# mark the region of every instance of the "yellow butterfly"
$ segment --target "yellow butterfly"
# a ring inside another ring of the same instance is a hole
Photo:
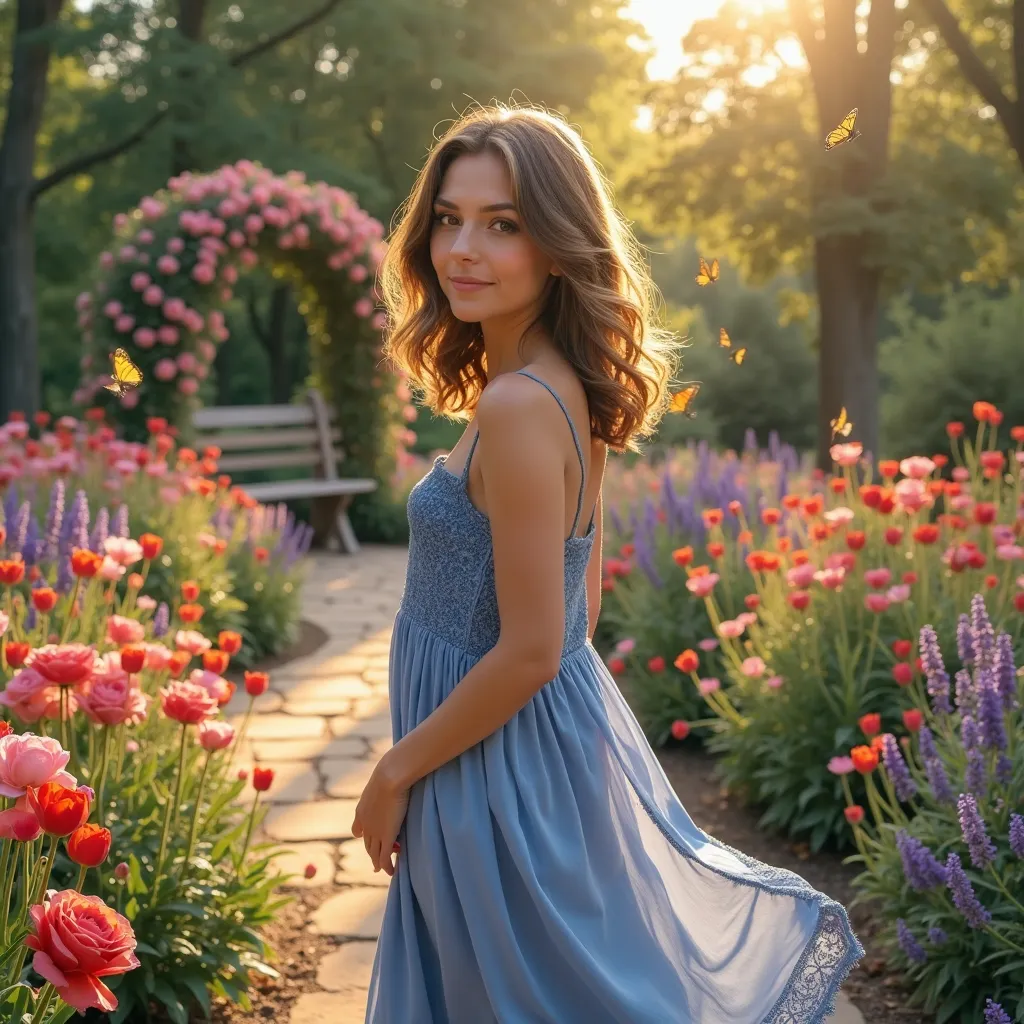
[[[682,390],[672,395],[669,408],[669,412],[679,412],[683,413],[690,418],[694,418],[695,414],[690,407],[691,404],[698,394],[700,390],[701,382],[688,382]]]
[[[696,283],[702,287],[717,281],[719,277],[719,262],[717,258],[713,259],[710,265],[706,262],[704,258],[700,257],[699,273],[695,277]]]
[[[124,349],[118,347],[112,355],[112,383],[103,385],[105,389],[123,398],[131,388],[137,387],[143,379],[143,374],[130,358]]]
[[[836,436],[849,437],[853,428],[853,423],[848,418],[845,406],[841,408],[838,418],[830,420],[830,424],[833,440]]]
[[[737,365],[742,365],[748,350],[745,347],[735,350],[729,352],[729,358]]]
[[[858,112],[858,108],[854,107],[836,128],[827,134],[825,147],[827,151],[840,145],[860,137],[861,133],[854,128]]]
[[[724,328],[720,328],[719,337],[719,346],[723,348],[731,348],[732,343],[730,337]]]

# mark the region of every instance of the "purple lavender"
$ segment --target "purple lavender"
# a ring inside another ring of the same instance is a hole
[[[61,595],[69,593],[73,586],[74,578],[72,567],[71,553],[67,553],[62,556],[58,556],[56,581],[54,589]]]
[[[1003,715],[1003,703],[992,668],[978,668],[976,689],[977,697],[977,717],[980,741],[983,748],[990,750],[1006,750],[1007,739]]]
[[[895,736],[887,732],[883,737],[882,745],[883,759],[886,769],[893,784],[897,798],[901,801],[905,802],[911,799],[917,792],[917,786],[910,774],[909,770],[900,750]]]
[[[931,625],[924,625],[919,633],[919,644],[924,671],[926,676],[928,692],[932,700],[933,709],[938,713],[952,713],[949,701],[950,680],[943,661],[936,632]]]
[[[941,945],[948,941],[948,935],[942,928],[935,926],[928,929],[927,936],[929,941],[934,945]]]
[[[1015,813],[1010,816],[1009,839],[1009,844],[1012,852],[1019,858],[1024,859],[1024,816]]]
[[[929,785],[937,802],[942,803],[953,803],[954,796],[942,761],[935,746],[933,736],[930,729],[926,726],[922,726],[918,735],[921,755]]]
[[[981,668],[988,668],[992,666],[995,650],[995,634],[985,604],[983,594],[974,594],[971,603],[970,621],[976,667]]]
[[[118,508],[115,515],[111,532],[117,537],[124,539],[130,537],[129,518],[129,509],[127,504],[122,503]]]
[[[911,962],[922,963],[927,959],[927,953],[914,937],[903,918],[898,918],[896,922],[898,942],[904,953]]]
[[[991,919],[991,914],[979,901],[956,853],[950,852],[947,859],[947,886],[950,890],[953,902],[971,928],[979,929],[985,926]]]
[[[30,606],[27,611],[25,622],[26,629],[30,631],[35,629],[37,624],[37,612],[35,606]]]
[[[83,489],[76,492],[70,515],[67,519],[66,547],[72,549],[89,549],[89,510],[87,494]]]
[[[65,485],[63,480],[58,478],[52,486],[49,506],[44,529],[42,555],[43,559],[47,562],[52,562],[57,558],[65,511]]]
[[[109,535],[109,513],[106,507],[101,507],[97,515],[91,536],[89,540],[89,548],[94,552],[98,554],[103,554],[105,542]]]
[[[1008,1013],[997,1003],[993,999],[987,998],[984,1013],[984,1024],[1014,1024]]]
[[[1012,639],[1007,633],[1001,631],[996,638],[996,650],[993,669],[997,687],[1004,710],[1011,711],[1016,709],[1018,703],[1016,695],[1017,686]]]
[[[968,614],[962,613],[958,619],[956,638],[959,659],[963,665],[969,667],[973,664],[975,657],[974,641],[971,629],[971,622]]]
[[[962,669],[955,674],[955,702],[958,709],[962,712],[970,712],[974,710],[976,696],[973,679],[968,670]]]
[[[1014,764],[1007,754],[1001,752],[998,756],[993,774],[996,780],[1001,784],[1008,785],[1012,779],[1014,770]]]
[[[972,864],[982,870],[992,864],[997,852],[995,845],[988,836],[974,796],[970,793],[962,793],[958,799],[958,815],[963,838],[968,847]]]
[[[911,888],[917,891],[924,891],[947,883],[947,870],[930,850],[921,840],[909,835],[905,829],[900,829],[896,836],[896,843],[900,856],[904,875]]]
[[[44,552],[44,542],[40,536],[38,527],[34,518],[30,518],[25,541],[22,551],[23,559],[28,566],[39,562]]]
[[[158,638],[163,636],[167,633],[169,626],[169,609],[166,602],[160,602],[156,610],[153,621],[153,635]]]
[[[985,755],[977,748],[968,750],[967,757],[967,765],[965,771],[965,787],[970,792],[984,797],[988,790],[988,774]]]

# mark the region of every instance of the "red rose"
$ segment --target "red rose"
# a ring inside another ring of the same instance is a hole
[[[135,955],[136,939],[129,921],[111,908],[99,896],[84,896],[73,890],[66,890],[46,897],[41,905],[30,907],[32,933],[25,940],[25,944],[35,951],[32,962],[33,969],[53,985],[63,1001],[83,1013],[91,1007],[111,1013],[117,1006],[117,999],[101,978],[125,973],[141,965]]]
[[[109,830],[94,823],[86,823],[70,834],[65,841],[68,855],[73,862],[84,867],[95,867],[106,861],[111,845],[111,834]]]
[[[89,816],[91,803],[89,795],[85,790],[69,789],[55,782],[48,782],[37,788],[29,788],[26,793],[29,807],[38,820],[44,832],[56,836],[66,836],[85,823]]]
[[[196,724],[214,716],[218,707],[218,701],[202,686],[190,682],[172,681],[169,686],[161,690],[161,704],[163,712],[167,717],[184,724]]]
[[[619,657],[613,657],[609,659],[607,664],[610,672],[614,675],[618,675],[625,671],[626,666],[624,660]]]
[[[906,662],[899,662],[892,668],[892,676],[899,686],[909,686],[913,679],[913,666]]]
[[[95,649],[91,646],[79,643],[49,644],[34,651],[26,664],[48,681],[56,685],[73,686],[83,683],[91,677],[96,659]]]
[[[274,778],[274,773],[273,769],[260,767],[257,766],[253,768],[252,777],[252,784],[254,789],[258,792],[264,792],[270,789]]]

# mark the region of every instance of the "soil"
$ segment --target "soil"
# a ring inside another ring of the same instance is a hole
[[[759,812],[731,796],[715,774],[715,759],[691,739],[656,751],[667,775],[699,828],[761,861],[795,871],[816,888],[847,906],[854,895],[851,883],[858,867],[842,863],[843,855],[827,851],[811,854],[807,845],[758,827]],[[316,964],[337,946],[333,939],[308,932],[310,914],[334,889],[286,889],[295,900],[281,910],[277,920],[261,932],[276,954],[269,962],[281,975],[278,980],[255,976],[250,994],[253,1005],[247,1012],[222,1000],[214,1003],[213,1024],[236,1024],[264,1020],[287,1023],[293,1004],[303,992],[315,992]],[[867,1024],[935,1024],[936,1017],[908,1006],[909,989],[898,970],[889,969],[886,953],[878,938],[879,918],[865,905],[851,911],[851,923],[867,953],[842,986],[845,994],[863,1015]],[[260,670],[271,671],[296,658],[311,654],[327,639],[322,630],[304,621],[296,645],[259,665]],[[196,1015],[195,1024],[205,1019]]]

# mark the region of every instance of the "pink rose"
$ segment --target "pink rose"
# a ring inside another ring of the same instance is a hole
[[[185,249],[185,241],[179,237],[173,237],[167,241],[166,249],[170,253],[175,254],[179,254]]]
[[[178,341],[180,336],[179,329],[169,324],[164,324],[157,330],[157,338],[162,344],[169,345],[175,345]]]
[[[91,675],[96,656],[95,650],[92,646],[79,643],[51,644],[34,650],[26,661],[26,665],[32,668],[49,682],[57,685],[72,686],[85,682]]]
[[[894,495],[898,504],[908,512],[913,513],[932,504],[932,498],[928,492],[925,484],[922,480],[913,478],[905,478],[897,483],[894,489]]]
[[[107,682],[112,681],[127,681],[130,675],[123,669],[119,651],[109,651],[97,657],[94,666],[92,676],[86,687],[97,681]]]
[[[33,969],[53,985],[62,1001],[82,1012],[92,1007],[106,1012],[114,1011],[118,1004],[114,993],[99,979],[122,974],[141,966],[135,954],[136,939],[129,921],[110,907],[98,896],[84,896],[73,890],[62,891],[48,890],[43,903],[30,908],[32,933],[25,940],[25,945],[36,951],[32,961]]]
[[[163,312],[168,320],[179,321],[183,318],[187,309],[186,303],[181,298],[171,298],[166,301],[163,306]]]
[[[199,383],[197,379],[193,377],[189,377],[185,376],[180,378],[177,384],[177,388],[180,393],[189,396],[195,395],[198,391],[199,387]]]
[[[690,577],[686,582],[687,589],[698,598],[705,599],[711,594],[720,577],[715,573],[709,573],[704,575]]]
[[[842,566],[835,568],[828,568],[814,572],[813,579],[819,582],[828,589],[838,590],[842,585],[845,577],[845,570]]]
[[[201,284],[211,284],[215,277],[215,271],[209,265],[200,263],[193,267],[191,275],[194,280]]]
[[[115,582],[121,578],[126,572],[126,568],[109,556],[105,556],[102,563],[98,574],[100,578],[111,582]]]
[[[216,673],[202,669],[194,669],[189,676],[189,682],[202,687],[220,703],[225,702],[230,699],[232,691],[229,682]]]
[[[155,307],[160,306],[163,300],[164,294],[162,288],[154,284],[150,284],[143,292],[142,298],[144,303],[150,306]]]
[[[197,360],[195,355],[190,352],[182,352],[177,358],[176,362],[179,369],[182,373],[193,373],[197,365]]]
[[[173,256],[169,254],[163,254],[157,261],[156,265],[159,272],[165,275],[172,275],[178,272],[180,265],[177,259]]]
[[[217,700],[203,687],[191,682],[172,681],[168,687],[161,689],[161,707],[167,717],[184,724],[196,724],[215,715],[218,709]]]
[[[56,782],[65,787],[74,788],[78,781],[64,770],[70,758],[70,754],[62,748],[58,740],[27,733],[22,735],[11,734],[0,738],[0,797],[15,798],[23,796],[28,788],[37,788],[48,782]]]
[[[30,842],[37,838],[42,832],[41,825],[33,812],[13,807],[0,812],[0,839],[6,839],[18,842]]]
[[[873,590],[880,590],[884,589],[890,584],[892,577],[891,571],[887,568],[883,567],[881,568],[867,570],[864,574],[865,581]]]
[[[126,674],[123,678],[111,678],[95,679],[77,693],[80,707],[92,722],[103,725],[138,724],[145,719],[149,708],[150,698],[134,685]]]
[[[863,445],[859,442],[850,442],[833,445],[830,449],[830,455],[834,462],[841,466],[855,466],[859,461],[863,453]]]
[[[114,325],[115,330],[119,333],[127,333],[131,332],[135,325],[135,317],[124,314],[116,318]]]
[[[199,632],[192,630],[178,630],[175,636],[175,647],[187,651],[195,657],[212,648],[212,642]]]
[[[353,310],[356,316],[362,319],[370,317],[373,311],[373,303],[368,297],[361,297],[354,305]]]
[[[152,348],[156,341],[157,336],[155,331],[151,328],[147,327],[141,327],[136,329],[133,335],[134,342],[141,348],[146,349]]]
[[[787,582],[789,586],[799,589],[806,589],[814,579],[816,571],[812,563],[804,563],[788,570],[786,576]]]
[[[719,678],[710,677],[699,680],[698,685],[699,692],[704,695],[714,692],[720,689],[721,685]]]
[[[929,458],[922,456],[912,456],[901,461],[899,465],[900,471],[905,477],[921,480],[925,479],[933,473],[936,467],[935,463]]]
[[[890,604],[890,600],[886,594],[870,593],[864,597],[864,603],[867,610],[876,614],[880,614],[886,611]]]
[[[720,623],[718,630],[719,635],[724,638],[734,639],[740,637],[745,629],[745,625],[737,620],[725,620]]]
[[[886,595],[890,603],[901,603],[908,600],[911,594],[911,589],[909,585],[905,584],[899,584],[889,588]]]
[[[235,728],[227,722],[222,720],[201,722],[198,727],[198,739],[202,747],[209,751],[221,750],[230,746],[235,736]]]
[[[177,366],[174,360],[167,358],[159,359],[154,368],[154,375],[159,381],[168,382],[174,379],[177,373]]]
[[[144,272],[141,271],[133,273],[130,280],[130,285],[133,290],[137,292],[144,292],[147,287],[151,282],[151,278]]]
[[[164,671],[170,666],[171,653],[169,649],[162,644],[154,643],[149,643],[145,645],[147,654],[146,652],[145,668],[154,671]]]
[[[24,668],[13,676],[0,696],[0,704],[8,707],[24,723],[34,723],[42,717],[51,718],[57,717],[59,713],[59,688],[50,686],[45,678],[31,668]],[[73,699],[69,711],[73,711],[75,705]]]
[[[119,565],[127,567],[142,559],[143,555],[141,546],[135,539],[118,537],[108,537],[104,543],[104,553]]]
[[[765,662],[758,656],[745,658],[741,665],[741,670],[744,675],[750,678],[758,678],[762,676],[766,670]]]

